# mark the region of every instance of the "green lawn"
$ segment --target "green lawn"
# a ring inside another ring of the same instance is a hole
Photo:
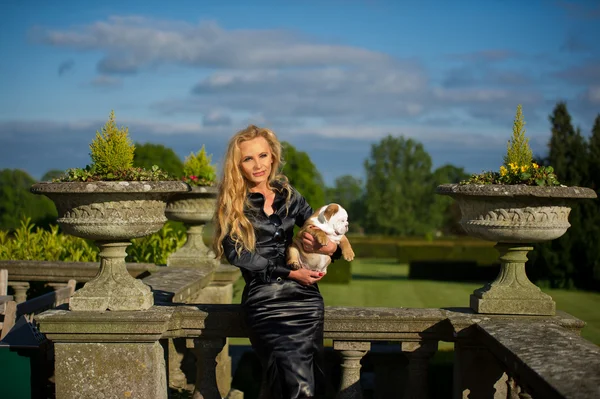
[[[349,284],[321,284],[320,289],[327,306],[391,307],[431,308],[450,307],[469,307],[469,295],[475,290],[483,285],[478,283],[464,283],[424,280],[407,280],[408,266],[397,264],[394,260],[380,259],[358,259],[352,262],[353,281]],[[582,332],[582,336],[600,346],[600,293],[566,290],[542,289],[554,298],[557,304],[557,308],[585,321],[587,325]],[[243,281],[238,281],[234,303],[239,303]]]

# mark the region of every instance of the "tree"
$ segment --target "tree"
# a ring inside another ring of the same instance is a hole
[[[147,169],[151,169],[153,165],[156,165],[169,174],[179,178],[183,176],[183,163],[181,160],[173,150],[160,144],[144,143],[146,144],[135,143],[134,166]]]
[[[574,257],[575,265],[574,282],[577,287],[587,289],[600,290],[600,239],[600,200],[586,200],[576,204],[581,215],[581,235],[576,238],[578,239],[573,245]],[[588,143],[588,149],[587,180],[584,185],[592,188],[600,195],[600,114],[597,114]]]
[[[435,228],[430,213],[434,200],[434,183],[431,171],[431,159],[421,143],[402,137],[394,137],[389,135],[376,144],[372,144],[370,158],[365,160],[366,180],[366,205],[365,226],[367,233],[391,235],[421,235],[432,232]]]
[[[302,194],[310,205],[315,209],[325,205],[325,185],[322,176],[313,163],[307,153],[298,150],[291,144],[286,142],[282,142],[284,163],[283,174],[288,178],[290,183]]]
[[[326,203],[337,203],[343,206],[349,212],[350,232],[353,233],[362,232],[363,226],[365,207],[364,185],[361,179],[348,175],[337,177],[333,187],[327,189]]]
[[[445,234],[456,235],[462,235],[466,234],[460,225],[461,213],[460,208],[457,202],[448,196],[436,195],[433,205],[433,208],[430,213],[436,226]],[[447,164],[436,169],[433,173],[434,186],[447,183],[454,184],[458,183],[469,178],[469,175],[465,172],[464,168],[453,166],[455,165]]]
[[[600,114],[598,114],[595,119],[595,121],[589,141],[589,179],[590,187],[598,192],[600,189]]]
[[[30,192],[30,188],[36,181],[24,171],[15,169],[4,169],[0,171],[0,229],[5,230],[12,230],[20,226],[21,221],[28,216],[37,225],[44,227],[51,223],[55,222],[57,215],[55,207],[52,201],[43,196],[35,195]]]
[[[551,138],[549,144],[549,151],[548,162],[554,169],[559,181],[564,184],[577,186],[583,184],[586,179],[587,173],[587,150],[585,141],[579,129],[574,129],[571,121],[571,117],[567,109],[566,103],[560,102],[556,106],[549,118],[551,125]]]
[[[536,251],[532,254],[530,263],[534,266],[531,270],[533,278],[547,278],[553,287],[568,288],[575,284],[579,286],[585,283],[585,277],[590,275],[588,268],[591,254],[590,247],[597,247],[597,243],[589,243],[589,236],[594,227],[589,224],[595,219],[594,212],[589,201],[580,201],[573,204],[569,218],[571,226],[565,235],[548,243],[541,243],[536,246]],[[588,144],[582,136],[579,128],[575,129],[572,124],[570,115],[564,102],[559,102],[549,117],[551,125],[551,138],[549,144],[549,156],[545,163],[554,167],[559,181],[563,184],[571,186],[579,186],[586,185],[589,181],[589,151]]]

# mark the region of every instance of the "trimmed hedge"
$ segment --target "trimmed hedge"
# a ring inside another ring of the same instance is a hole
[[[400,263],[408,264],[417,261],[471,261],[481,266],[498,263],[498,254],[494,247],[495,243],[471,238],[446,238],[430,241],[417,238],[405,237],[376,237],[354,236],[349,238],[357,258],[395,258]]]
[[[339,259],[329,265],[327,269],[327,274],[320,280],[319,284],[348,284],[351,282],[352,278],[351,262],[349,262],[343,259]]]
[[[409,279],[428,280],[455,281],[467,282],[478,281],[484,281],[489,282],[494,280],[498,274],[499,270],[499,266],[495,267],[478,265],[475,261],[414,261],[409,263]]]

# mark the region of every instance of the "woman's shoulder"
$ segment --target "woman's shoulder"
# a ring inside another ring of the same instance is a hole
[[[273,185],[274,189],[280,194],[284,196],[290,195],[290,200],[297,200],[303,196],[289,181],[285,180],[274,180]]]

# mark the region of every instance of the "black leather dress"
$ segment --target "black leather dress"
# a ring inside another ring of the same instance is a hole
[[[323,372],[321,366],[323,338],[324,304],[317,285],[304,286],[293,280],[287,278],[290,270],[285,263],[285,252],[292,239],[294,225],[302,225],[313,212],[306,200],[294,189],[287,210],[285,203],[285,192],[276,192],[273,207],[277,216],[269,218],[263,211],[264,197],[258,193],[250,193],[245,213],[255,228],[256,248],[254,252],[244,251],[238,257],[232,240],[228,236],[223,242],[226,257],[231,264],[240,268],[246,283],[242,298],[242,306],[244,310],[251,343],[263,365],[263,394],[270,399],[291,399],[319,397],[323,394]]]

